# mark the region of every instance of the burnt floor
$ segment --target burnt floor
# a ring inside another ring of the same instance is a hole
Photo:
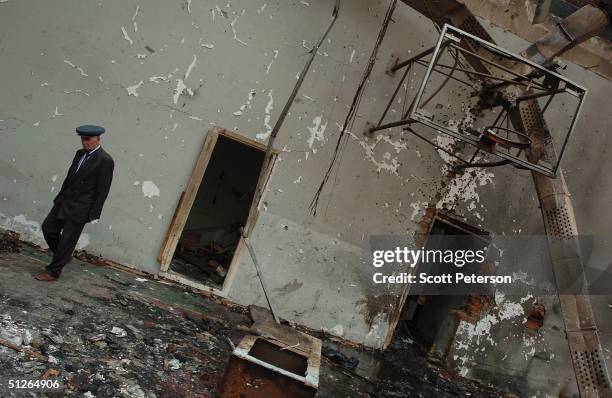
[[[229,340],[236,344],[244,335],[237,326],[249,326],[251,322],[244,308],[227,306],[170,283],[144,278],[106,266],[99,266],[74,259],[58,282],[44,283],[33,280],[32,275],[40,271],[49,259],[49,252],[21,243],[14,253],[0,240],[0,337],[37,357],[0,345],[0,381],[12,377],[36,379],[45,374],[62,378],[67,389],[59,396],[80,397],[216,397],[232,350]],[[502,393],[455,376],[426,362],[420,353],[409,344],[397,344],[383,353],[340,347],[326,339],[324,343],[325,355],[320,371],[319,397],[505,397]],[[338,349],[361,360],[356,371],[347,370],[348,365],[333,354]],[[30,395],[7,390],[7,385],[1,385],[0,397],[46,396],[42,393]],[[342,366],[328,359],[333,358]]]

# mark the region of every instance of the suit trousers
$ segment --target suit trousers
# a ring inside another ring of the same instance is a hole
[[[50,212],[42,224],[42,229],[44,237],[50,249],[53,253],[53,257],[51,262],[46,268],[47,272],[54,277],[58,278],[60,275],[64,266],[70,262],[72,255],[85,224],[86,223],[78,223],[58,217],[58,204],[54,205]]]

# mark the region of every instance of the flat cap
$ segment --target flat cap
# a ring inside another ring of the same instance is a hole
[[[83,125],[76,128],[76,133],[81,136],[98,136],[104,133],[105,131],[104,127],[93,125]]]

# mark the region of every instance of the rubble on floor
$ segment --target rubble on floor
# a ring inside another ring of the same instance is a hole
[[[65,381],[66,391],[56,396],[81,397],[217,397],[234,346],[247,334],[269,334],[269,325],[250,318],[245,309],[202,296],[169,282],[152,280],[107,266],[95,256],[89,258],[94,264],[74,260],[66,269],[58,282],[43,283],[35,281],[31,276],[44,267],[50,256],[47,251],[25,244],[13,245],[15,236],[1,234],[0,247],[0,337],[0,367],[2,376],[24,378],[59,377]],[[297,328],[304,332],[323,339],[324,344],[317,397],[505,397],[509,395],[462,378],[427,362],[423,353],[407,341],[396,342],[383,353],[336,342],[321,333]],[[0,397],[21,396],[0,385]]]
[[[20,244],[19,234],[15,233],[16,232],[0,230],[0,253],[5,252],[10,252],[15,253],[19,251],[19,242]]]

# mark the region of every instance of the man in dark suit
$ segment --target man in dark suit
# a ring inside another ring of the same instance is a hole
[[[100,144],[100,135],[106,131],[103,127],[88,125],[77,127],[76,132],[80,137],[83,148],[77,151],[61,188],[54,200],[54,205],[42,225],[43,235],[50,249],[53,253],[53,259],[44,272],[34,277],[40,281],[56,281],[59,277],[64,266],[70,261],[78,240],[86,223],[99,219],[103,206],[109,192],[113,176],[114,162],[111,156],[103,150]]]

